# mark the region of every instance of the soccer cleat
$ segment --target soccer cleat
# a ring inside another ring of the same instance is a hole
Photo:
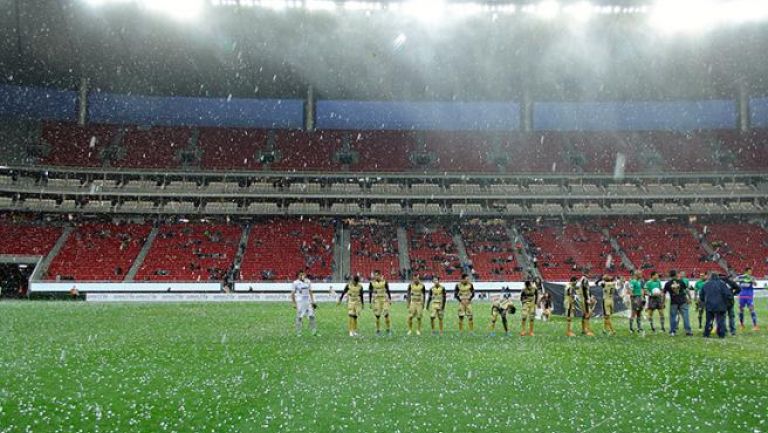
[[[754,332],[758,332],[760,329],[761,328],[757,325],[754,325],[752,329]]]
[[[421,335],[421,331],[417,330],[416,333],[417,336],[420,336]]]
[[[349,335],[350,337],[354,337],[355,335],[355,333],[351,331],[350,330]]]
[[[570,330],[569,329],[566,333],[566,336],[569,337],[574,337],[577,335],[574,333]]]
[[[693,336],[693,333],[692,332],[688,332],[687,331],[686,336]]]
[[[745,326],[744,324],[740,324],[739,327],[740,330],[743,331],[745,330]]]
[[[674,337],[675,336],[676,336],[675,332],[670,332],[670,336]]]
[[[489,336],[491,337],[495,337],[496,335],[496,333],[494,332],[490,332]]]
[[[387,330],[387,336],[391,337],[393,334],[391,330]]]
[[[521,331],[520,334],[521,337],[523,337],[527,336],[527,332],[525,331]]]
[[[438,334],[438,332],[434,330],[433,329],[432,334],[433,336],[437,336]]]
[[[377,330],[376,332],[376,336],[382,336],[382,334],[380,330]]]
[[[527,335],[531,337],[535,336],[534,335],[534,332],[532,331],[530,331]]]
[[[407,336],[411,336],[412,335],[412,331],[410,330],[407,331]],[[389,335],[389,332],[388,333]]]

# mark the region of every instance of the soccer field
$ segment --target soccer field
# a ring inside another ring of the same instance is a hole
[[[293,335],[293,311],[288,304],[104,304],[53,302],[4,302],[0,304],[0,432],[408,432],[768,432],[768,332],[747,332],[725,340],[663,335],[628,336],[626,318],[615,318],[619,336],[565,338],[563,321],[537,322],[536,337],[488,337],[489,304],[476,304],[476,335],[456,335],[455,304],[446,313],[447,336],[405,337],[405,304],[393,305],[394,337],[373,337],[373,315],[366,309],[361,320],[361,339],[346,336],[346,308],[323,304],[318,311],[321,336]],[[765,326],[768,316],[765,300],[760,300],[759,316]],[[512,330],[519,331],[518,316],[512,316]],[[603,324],[598,318],[592,328],[601,332]]]

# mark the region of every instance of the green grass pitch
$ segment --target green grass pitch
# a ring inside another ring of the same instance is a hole
[[[488,336],[489,304],[476,303],[476,335],[458,336],[454,303],[446,313],[447,336],[405,337],[405,304],[393,305],[394,337],[373,337],[373,315],[367,309],[361,319],[362,339],[346,336],[346,309],[323,303],[318,310],[320,337],[293,335],[293,311],[288,304],[101,304],[58,302],[0,302],[0,432],[477,432],[768,432],[768,310],[765,298],[758,301],[763,332],[748,331],[723,341],[662,335],[628,336],[626,318],[615,318],[619,336],[601,336],[602,321],[593,321],[598,337],[565,338],[563,320],[537,324],[535,338]],[[512,330],[519,331],[519,316],[512,316]]]

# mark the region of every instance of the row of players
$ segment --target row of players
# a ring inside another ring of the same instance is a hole
[[[705,306],[702,290],[707,281],[707,275],[702,273],[699,280],[691,284],[684,274],[671,271],[667,282],[662,286],[658,273],[653,271],[649,280],[643,281],[642,273],[638,271],[628,280],[605,275],[595,284],[602,289],[602,308],[605,333],[613,335],[616,331],[613,326],[614,298],[618,295],[623,297],[631,307],[630,332],[643,332],[641,317],[645,309],[652,332],[656,332],[652,314],[657,310],[662,332],[666,332],[664,312],[667,293],[670,298],[670,334],[675,335],[678,327],[678,317],[682,318],[686,335],[692,335],[688,312],[689,305],[695,302],[701,330]],[[447,300],[447,290],[436,277],[432,279],[432,286],[428,291],[418,275],[414,275],[407,289],[408,334],[415,333],[421,335],[423,310],[429,310],[432,334],[442,334],[444,329],[444,313]],[[582,335],[593,336],[590,321],[598,301],[590,291],[590,282],[586,276],[573,276],[566,285],[563,295],[563,310],[566,320],[566,336],[573,336],[572,323],[577,311],[581,311]],[[521,310],[521,336],[533,336],[537,305],[544,319],[548,319],[552,311],[552,297],[543,290],[543,282],[539,279],[525,282],[520,294]],[[381,318],[385,318],[386,334],[391,335],[390,309],[392,299],[388,282],[376,270],[368,288],[368,302],[376,319],[376,335],[382,335]],[[299,277],[293,284],[291,298],[296,311],[296,331],[301,332],[303,319],[308,317],[312,332],[316,333],[314,314],[315,305],[310,283],[301,271]],[[738,295],[741,327],[744,328],[744,308],[750,308],[754,330],[758,330],[757,319],[754,308],[754,287],[756,283],[749,267],[735,282],[725,277],[732,298]],[[348,331],[350,336],[358,336],[358,319],[365,306],[363,285],[356,275],[345,287],[338,301],[339,305],[347,296]],[[467,274],[463,274],[454,289],[453,296],[458,302],[458,329],[463,333],[465,317],[469,332],[475,330],[472,303],[476,292]],[[501,318],[505,334],[509,333],[507,316],[517,312],[508,289],[492,301],[490,332],[494,334],[497,320]],[[736,333],[732,302],[728,308],[731,333]]]

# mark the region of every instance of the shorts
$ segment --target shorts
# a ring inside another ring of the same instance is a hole
[[[521,312],[521,316],[522,320],[528,320],[528,319],[532,320],[535,318],[535,314],[536,306],[534,302],[527,302],[522,304]]]
[[[614,304],[613,300],[604,300],[603,303],[603,315],[607,317],[613,315],[614,311]]]
[[[744,309],[745,307],[754,308],[754,298],[739,298],[739,307],[740,309]]]
[[[641,312],[644,308],[645,304],[644,297],[639,295],[638,296],[634,295],[632,296],[631,297],[631,307],[633,311],[637,312]]]
[[[299,318],[310,317],[314,317],[314,310],[311,303],[297,303],[296,312],[296,317]]]
[[[430,318],[434,319],[438,317],[441,321],[444,317],[444,308],[443,308],[438,304],[431,304]]]
[[[473,318],[472,304],[470,303],[465,304],[461,302],[459,303],[458,312],[458,317],[461,318],[465,317],[465,316],[470,319]]]
[[[373,312],[376,317],[385,316],[385,317],[389,316],[391,305],[388,299],[374,299],[373,304]]]
[[[650,296],[648,299],[648,310],[660,310],[664,309],[664,298],[660,296]]]
[[[362,310],[362,304],[358,301],[351,301],[349,302],[348,303],[348,315],[351,317],[358,317],[360,314]]]
[[[423,303],[421,302],[416,302],[412,301],[409,306],[409,316],[410,318],[414,318],[421,319],[422,317],[423,307]]]

